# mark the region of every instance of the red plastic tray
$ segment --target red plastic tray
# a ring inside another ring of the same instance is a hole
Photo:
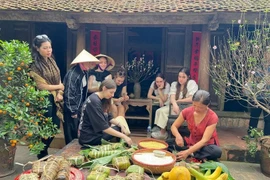
[[[78,169],[71,167],[70,170],[70,175],[69,180],[84,180],[84,177],[82,172]],[[23,174],[27,174],[31,173],[31,169],[29,170],[28,170],[22,173]],[[15,178],[14,180],[19,180],[19,178],[21,174],[16,177]]]

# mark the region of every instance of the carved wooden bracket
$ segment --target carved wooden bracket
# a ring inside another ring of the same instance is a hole
[[[73,30],[77,30],[80,26],[80,25],[75,19],[71,18],[66,18],[66,23],[69,29]]]
[[[218,17],[217,12],[208,23],[208,29],[211,31],[216,31],[219,27]]]

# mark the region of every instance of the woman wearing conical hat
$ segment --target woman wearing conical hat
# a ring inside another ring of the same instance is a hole
[[[100,54],[95,56],[98,60],[99,58],[99,63],[94,70],[91,70],[90,74],[88,90],[90,93],[97,92],[102,81],[103,81],[106,79],[112,79],[112,76],[110,72],[109,71],[115,66],[115,62],[112,58],[108,56],[103,54]]]
[[[81,114],[81,109],[83,102],[87,99],[88,85],[89,70],[95,67],[99,62],[99,60],[85,50],[84,50],[72,61],[71,65],[74,65],[67,73],[64,78],[64,82],[65,87],[64,94],[64,130],[65,140],[66,144],[67,144],[77,137],[78,131],[78,127]]]

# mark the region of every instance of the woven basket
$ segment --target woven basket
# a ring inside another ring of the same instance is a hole
[[[138,146],[139,149],[154,149],[163,150],[167,150],[168,148],[168,144],[164,141],[151,138],[146,138],[148,139],[143,139],[139,141]],[[160,143],[166,146],[165,148],[160,147],[162,148],[150,148],[142,146],[141,145],[140,143],[143,142],[150,142],[148,141]]]
[[[168,172],[174,167],[176,160],[176,156],[173,154],[165,150],[159,150],[166,153],[166,156],[171,156],[173,158],[173,162],[167,164],[159,165],[152,165],[144,163],[143,163],[139,161],[134,158],[135,154],[140,153],[149,153],[153,152],[153,149],[140,149],[136,151],[132,154],[132,160],[133,164],[139,165],[140,166],[144,168],[146,172],[154,174],[162,174],[164,172]]]

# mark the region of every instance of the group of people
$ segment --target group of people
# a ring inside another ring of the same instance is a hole
[[[110,72],[115,65],[114,60],[109,56],[102,54],[94,56],[84,50],[71,62],[72,67],[68,71],[64,78],[63,83],[61,80],[60,71],[52,54],[52,43],[50,39],[46,34],[35,36],[33,43],[32,57],[34,61],[31,67],[30,75],[36,83],[39,90],[48,90],[50,94],[49,98],[50,104],[46,114],[47,117],[51,117],[54,124],[59,128],[62,120],[66,145],[79,136],[79,143],[82,145],[89,145],[100,144],[102,138],[108,140],[114,137],[122,138],[130,145],[133,143],[129,136],[130,132],[124,118],[124,106],[120,103],[129,99],[126,91],[125,75],[125,71],[121,69],[117,71],[114,78]],[[45,145],[45,149],[38,154],[39,159],[48,155],[48,149],[54,137],[42,140]],[[114,112],[112,117],[110,112]]]
[[[71,62],[72,67],[69,69],[62,83],[60,76],[60,72],[52,55],[52,50],[51,41],[47,35],[37,35],[33,41],[33,51],[32,51],[34,62],[31,67],[31,71],[39,89],[51,91],[50,100],[51,105],[47,113],[47,117],[52,117],[53,121],[58,127],[60,126],[59,113],[61,106],[61,102],[64,102],[63,107],[63,124],[66,144],[75,138],[79,138],[79,142],[82,146],[89,145],[100,145],[102,139],[109,140],[114,137],[124,139],[128,145],[133,145],[132,139],[129,136],[130,132],[124,118],[125,110],[125,106],[122,102],[126,101],[130,98],[127,94],[125,70],[121,69],[114,76],[109,72],[115,65],[114,60],[109,56],[102,54],[94,56],[84,50]],[[159,107],[156,112],[155,123],[152,134],[152,138],[166,139],[166,132],[165,128],[167,124],[170,104],[174,113],[179,115],[171,128],[172,134],[176,137],[172,142],[168,141],[170,147],[175,147],[180,151],[177,155],[177,159],[185,159],[189,156],[193,156],[199,159],[211,159],[215,160],[221,156],[221,150],[219,146],[216,129],[218,118],[216,114],[209,108],[210,102],[210,94],[206,91],[202,90],[198,90],[198,86],[195,81],[190,78],[190,74],[188,68],[180,68],[178,75],[178,81],[174,82],[170,85],[162,74],[157,74],[155,81],[151,84],[148,95]],[[182,137],[178,129],[185,120],[191,133],[189,137]],[[44,149],[37,157],[42,158],[48,154],[47,150],[54,137],[42,141],[47,145]],[[184,109],[179,109],[178,103],[187,102],[192,105]]]

